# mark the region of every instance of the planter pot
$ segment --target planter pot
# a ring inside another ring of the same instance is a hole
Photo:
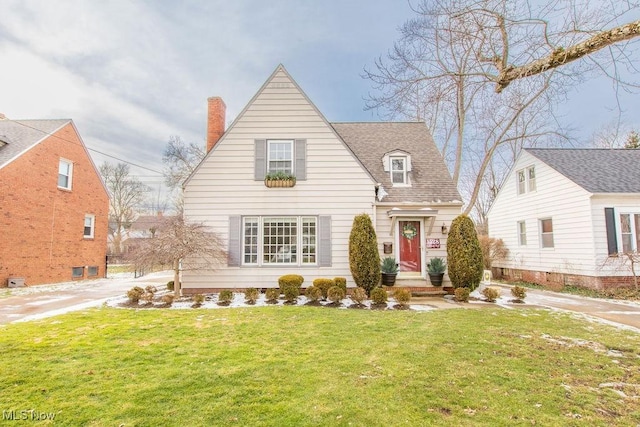
[[[441,286],[443,281],[444,273],[428,273],[430,280],[430,281],[433,286]]]
[[[394,286],[396,279],[397,273],[381,273],[381,282],[383,286]]]
[[[281,180],[269,179],[265,179],[264,183],[266,187],[271,188],[289,188],[295,186],[296,181],[294,180]]]

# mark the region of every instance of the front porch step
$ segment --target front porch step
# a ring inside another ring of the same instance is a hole
[[[449,293],[447,289],[440,286],[432,286],[430,282],[427,280],[419,278],[413,279],[397,279],[394,286],[382,286],[387,292],[391,293],[398,288],[404,288],[409,290],[413,296],[417,297],[422,296],[439,296],[446,295]]]

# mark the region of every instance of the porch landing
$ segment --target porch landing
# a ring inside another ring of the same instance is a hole
[[[434,296],[445,295],[453,292],[448,291],[453,288],[438,286],[432,286],[429,281],[421,278],[398,278],[396,281],[394,286],[382,286],[387,291],[392,293],[394,289],[401,288],[405,288],[411,291],[412,296]]]

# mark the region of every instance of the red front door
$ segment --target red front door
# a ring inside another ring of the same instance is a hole
[[[399,245],[400,247],[399,256],[400,272],[421,272],[421,257],[420,244],[421,240],[420,229],[420,221],[415,220],[413,221],[399,221]]]

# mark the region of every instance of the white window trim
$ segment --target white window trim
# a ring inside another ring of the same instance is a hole
[[[523,221],[517,221],[517,234],[518,246],[526,246],[527,244],[527,238],[526,221],[522,220]],[[523,225],[524,231],[524,235],[521,231],[521,224]],[[522,238],[522,237],[524,237],[524,243]]]
[[[298,266],[298,267],[317,266],[319,257],[319,241],[320,237],[318,232],[319,218],[317,215],[266,215],[262,216],[248,216],[242,218],[241,241],[241,266],[287,267]],[[296,262],[264,262],[264,225],[265,221],[274,218],[296,218]],[[257,220],[258,225],[257,244],[257,262],[254,263],[245,261],[247,253],[245,251],[245,225],[247,220]],[[312,218],[315,222],[315,262],[311,262],[305,263],[303,251],[304,244],[303,223]]]
[[[270,148],[272,143],[285,143],[289,144],[291,148],[290,153],[291,151],[291,156],[290,160],[291,166],[291,174],[295,176],[295,140],[291,139],[273,139],[267,140],[266,149],[266,156],[267,160],[266,169],[266,174],[273,173],[270,168],[271,158],[271,152]]]
[[[83,231],[83,238],[88,239],[92,239],[94,238],[95,228],[95,215],[90,214],[86,214],[84,218]],[[87,219],[91,220],[90,230],[90,234],[89,235],[85,234],[86,224]]]
[[[393,156],[389,156],[389,168],[390,178],[391,182],[394,187],[410,187],[408,172],[408,167],[409,161],[407,156],[392,155]],[[402,160],[403,166],[402,172],[403,174],[403,182],[399,183],[393,181],[393,173],[401,171],[393,171],[393,160]]]
[[[535,173],[535,165],[531,165],[523,168],[516,171],[516,189],[517,195],[521,195],[537,191],[537,181]],[[521,191],[520,185],[521,183],[519,179],[521,174],[525,175],[524,176],[523,187],[524,187]],[[534,173],[534,177],[532,180],[530,177],[530,173],[532,170]],[[533,181],[533,186],[531,185]]]
[[[555,228],[553,223],[553,219],[549,217],[545,218],[540,218],[538,221],[539,228],[540,242],[540,248],[544,250],[553,250],[555,247],[555,237],[554,239],[555,232]],[[543,229],[542,222],[547,220],[551,221],[552,229],[551,233],[543,233]],[[549,234],[552,236],[552,240],[553,246],[544,246],[543,238],[543,234]]]
[[[72,161],[69,160],[64,158],[60,158],[59,161],[59,165],[57,179],[59,183],[60,170],[60,166],[62,163],[69,164],[68,185],[67,187],[58,185],[59,190],[60,189],[69,190],[69,192],[72,188],[73,174],[73,169],[74,165]]]
[[[640,251],[640,248],[638,248],[638,233],[640,233],[640,230],[637,229],[635,221],[635,215],[640,215],[640,212],[634,211],[625,211],[627,210],[617,212],[616,221],[617,233],[617,237],[619,244],[618,250],[622,253],[624,252],[624,246],[621,217],[623,215],[629,215],[631,236],[631,251],[636,252]]]

